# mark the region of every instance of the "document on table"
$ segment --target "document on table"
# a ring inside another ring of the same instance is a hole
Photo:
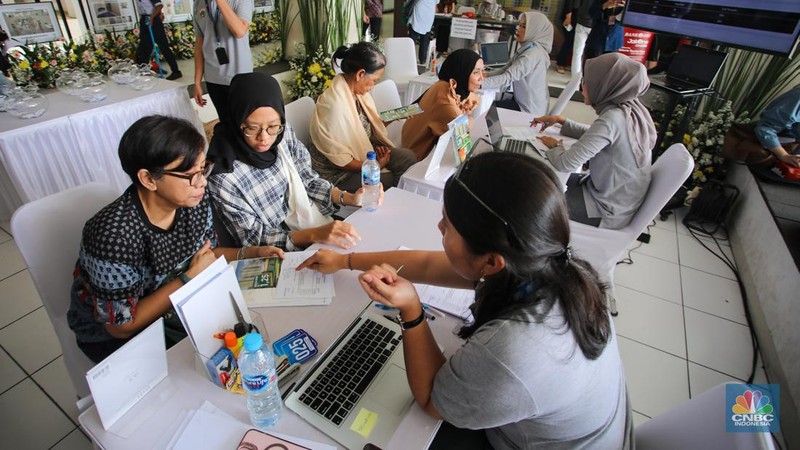
[[[277,298],[295,299],[316,298],[332,298],[335,294],[334,283],[332,275],[326,275],[309,269],[305,269],[300,271],[295,270],[298,265],[314,254],[313,250],[302,252],[286,252],[278,279],[275,296]]]

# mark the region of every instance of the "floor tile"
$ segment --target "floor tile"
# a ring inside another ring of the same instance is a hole
[[[680,267],[684,306],[688,307],[734,321],[747,326],[741,294],[738,283],[733,280],[690,268]]]
[[[633,409],[648,416],[653,417],[682,403],[689,399],[688,375],[685,360],[623,337],[619,337],[619,345],[625,370],[627,385]]]
[[[4,392],[21,381],[26,378],[26,374],[23,371],[4,350],[0,349],[0,393]]]
[[[615,285],[625,287],[676,303],[681,304],[680,272],[678,265],[661,259],[637,253],[633,255],[633,264],[620,264],[616,266],[614,277]]]
[[[1,229],[0,230],[0,243],[3,243],[13,239],[12,238],[10,234]]]
[[[54,446],[51,450],[90,450],[93,448],[91,442],[79,428],[77,428]]]
[[[616,290],[617,307],[619,314],[614,320],[618,335],[625,337],[656,348],[682,358],[686,359],[686,348],[683,313],[683,309],[680,305],[620,286]]]
[[[10,220],[4,220],[0,221],[0,229],[1,229],[8,234],[11,235],[11,233]]]
[[[61,356],[32,375],[32,377],[39,385],[68,415],[77,426],[79,413],[76,404],[77,396],[63,360],[63,356]]]
[[[724,262],[705,248],[692,237],[687,235],[678,234],[678,244],[680,263],[682,266],[689,267],[706,272],[731,279],[735,279],[733,272]],[[730,247],[722,246],[722,250],[731,260],[733,259]],[[707,246],[716,253],[720,251],[712,242],[706,241]]]
[[[0,330],[0,344],[22,367],[29,374],[35,372],[58,357],[61,353],[60,344],[45,310],[41,307],[23,318]]]
[[[634,253],[643,254],[666,260],[678,264],[678,251],[677,236],[675,232],[656,227],[650,227],[650,231],[651,239],[649,243],[642,243],[637,241],[629,248],[635,248]]]
[[[693,398],[720,384],[728,382],[740,382],[742,381],[733,377],[702,366],[690,361],[689,364],[689,375],[690,393]]]
[[[659,228],[676,233],[676,226],[677,222],[676,217],[676,213],[674,212],[668,216],[667,219],[662,221],[658,216],[654,219],[655,224],[654,225]]]
[[[0,245],[0,272],[0,280],[4,279],[25,269],[26,265],[14,241],[10,240],[1,244]]]
[[[0,396],[0,424],[0,434],[4,448],[25,449],[45,449],[51,447],[73,430],[75,426],[38,387],[33,381],[27,379]]]
[[[0,281],[0,292],[2,292],[2,296],[0,296],[0,328],[4,327],[27,314],[42,306],[42,303],[27,269],[20,272]]]
[[[650,417],[644,415],[636,411],[633,411],[633,418],[634,430],[645,423],[650,420]]]
[[[676,212],[676,230],[678,234],[690,235],[690,231],[683,223],[683,219],[687,214],[690,208],[686,207]],[[720,239],[727,239],[727,233],[725,230],[725,228],[719,227],[714,234],[714,236]],[[709,225],[709,231],[715,226]]]
[[[749,374],[752,360],[752,351],[749,330],[746,326],[689,308],[685,308],[685,317],[688,354],[690,362],[691,361],[739,379],[746,379]]]

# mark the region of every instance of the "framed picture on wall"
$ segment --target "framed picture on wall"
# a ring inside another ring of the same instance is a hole
[[[165,17],[164,22],[185,22],[191,20],[193,9],[193,0],[162,0],[163,10]]]
[[[40,3],[10,4],[0,4],[0,25],[8,34],[13,45],[20,45],[54,41],[62,38],[62,32],[58,23],[54,7],[50,1]]]
[[[254,0],[254,13],[259,13],[275,11],[275,0]]]
[[[134,0],[87,0],[87,9],[95,32],[114,31],[121,31],[133,29],[137,25],[138,19],[137,13],[133,4]]]

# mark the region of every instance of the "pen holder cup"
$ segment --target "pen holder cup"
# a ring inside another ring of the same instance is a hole
[[[232,354],[223,350],[224,344],[220,341],[220,350],[216,353],[212,355],[204,355],[195,351],[195,372],[208,379],[220,388],[225,388],[225,384],[229,378],[227,374],[229,370],[236,366],[236,361]],[[248,310],[250,317],[250,322],[259,331],[265,344],[271,348],[272,344],[265,324],[262,315],[253,310]]]

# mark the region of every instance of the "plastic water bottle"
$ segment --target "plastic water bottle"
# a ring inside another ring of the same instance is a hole
[[[380,193],[380,175],[381,169],[374,151],[367,152],[367,158],[362,165],[362,187],[365,189],[362,197],[362,206],[366,211],[371,212],[377,210]]]
[[[255,426],[259,428],[269,428],[281,420],[283,407],[278,386],[273,356],[269,348],[264,342],[260,334],[256,333],[250,333],[245,336],[242,350],[238,359],[238,364],[242,378],[242,385],[247,397],[247,405],[251,422]]]

